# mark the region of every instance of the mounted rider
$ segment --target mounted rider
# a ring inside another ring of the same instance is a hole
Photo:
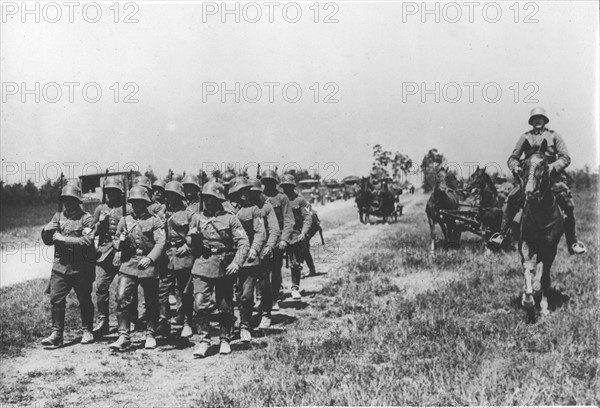
[[[553,182],[551,189],[555,196],[558,204],[565,214],[565,233],[569,254],[582,254],[587,251],[585,245],[576,239],[574,209],[574,204],[571,193],[566,184],[566,175],[565,171],[571,160],[566,144],[560,134],[545,127],[549,122],[545,109],[537,107],[530,111],[529,123],[533,128],[521,136],[508,160],[508,167],[516,177],[522,177],[521,156],[529,157],[538,150],[544,140],[546,140],[548,148],[545,154],[550,164],[550,175]],[[523,194],[519,186],[515,186],[509,194],[504,209],[501,230],[490,238],[490,244],[501,245],[509,230],[512,221],[523,204]]]

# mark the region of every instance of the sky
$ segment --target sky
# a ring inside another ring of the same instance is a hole
[[[505,172],[507,158],[520,135],[528,129],[529,110],[539,105],[547,109],[550,128],[563,135],[572,157],[571,168],[598,167],[598,88],[599,18],[597,1],[511,2],[440,3],[404,2],[255,2],[154,2],[120,3],[117,9],[112,2],[81,3],[71,11],[63,2],[37,2],[40,13],[23,14],[22,2],[3,2],[0,38],[2,94],[0,129],[2,180],[8,182],[54,178],[58,168],[75,176],[96,171],[152,167],[157,175],[166,175],[168,169],[191,172],[232,163],[241,166],[258,162],[283,169],[306,168],[328,179],[369,173],[372,147],[379,143],[387,150],[400,151],[419,163],[428,150],[435,147],[468,176],[471,163],[497,163]]]

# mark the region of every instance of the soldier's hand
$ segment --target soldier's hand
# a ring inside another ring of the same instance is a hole
[[[177,248],[175,252],[176,256],[183,256],[187,255],[189,251],[188,251],[187,247],[183,246]]]
[[[120,251],[116,251],[113,260],[113,265],[117,267],[121,266],[122,263],[121,258],[121,253]]]
[[[273,252],[272,248],[270,246],[266,246],[263,250],[261,255],[263,259],[264,258],[268,258],[272,256]]]
[[[253,248],[249,251],[248,255],[248,259],[247,257],[248,262],[253,262],[258,256],[258,252]]]
[[[233,275],[237,273],[239,271],[240,267],[235,261],[232,261],[229,266],[227,266],[226,270],[226,274],[229,275]]]
[[[56,231],[53,235],[53,240],[54,242],[58,242],[60,243],[65,242],[65,238],[61,233],[57,232]]]
[[[287,242],[282,240],[282,241],[279,242],[278,248],[283,251],[287,249],[288,244]]]
[[[99,217],[99,222],[102,222],[106,220],[107,216],[107,212],[105,211],[101,212],[101,213]]]
[[[144,270],[148,268],[152,262],[150,258],[146,257],[143,257],[138,263],[138,269]]]
[[[516,166],[513,170],[512,172],[514,176],[519,177],[523,174],[523,170],[520,166]]]
[[[304,241],[306,240],[306,236],[304,234],[300,234],[297,239],[299,243],[300,242]]]
[[[58,230],[59,228],[59,222],[55,220],[54,220],[50,222],[43,228],[47,231]]]

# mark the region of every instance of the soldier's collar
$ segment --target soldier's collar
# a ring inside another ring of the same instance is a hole
[[[534,135],[538,135],[543,133],[547,131],[548,130],[545,126],[539,129],[534,128],[529,132]]]
[[[79,218],[84,212],[80,207],[79,209],[72,213],[67,213],[69,212],[65,209],[63,212],[63,214],[66,218],[70,219],[75,218]]]
[[[134,212],[133,210],[131,214],[134,219],[146,219],[152,216],[148,210],[147,207],[142,213],[138,214]]]

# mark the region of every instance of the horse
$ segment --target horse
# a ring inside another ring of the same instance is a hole
[[[373,195],[370,182],[368,178],[362,177],[360,184],[360,189],[357,191],[355,199],[358,208],[360,221],[362,223],[367,223],[369,220],[370,208],[373,201]]]
[[[537,151],[523,161],[523,179],[519,180],[521,185],[521,190],[524,194],[522,214],[520,221],[520,228],[515,228],[513,232],[518,240],[518,245],[524,272],[525,283],[521,303],[524,308],[531,312],[534,308],[538,299],[542,315],[548,315],[548,296],[551,291],[551,285],[550,270],[556,255],[558,244],[564,232],[564,216],[551,190],[552,184],[549,167],[545,154],[548,142],[544,140]],[[525,251],[522,244],[526,246]]]
[[[495,184],[490,175],[487,167],[479,168],[479,165],[467,182],[467,186],[466,191],[475,191],[478,201],[478,213],[484,240],[486,244],[493,233],[500,231],[502,220],[502,209],[503,201],[500,197],[496,188]],[[510,242],[507,241],[509,246]]]
[[[436,183],[433,191],[426,205],[426,212],[430,229],[430,235],[431,239],[430,250],[432,254],[435,250],[435,223],[439,224],[444,236],[444,240],[447,245],[453,242],[457,244],[460,239],[460,232],[457,231],[454,220],[450,219],[446,219],[441,215],[440,210],[458,210],[459,206],[459,198],[457,193],[453,190],[447,187],[446,182],[447,170],[442,167],[436,172]]]

